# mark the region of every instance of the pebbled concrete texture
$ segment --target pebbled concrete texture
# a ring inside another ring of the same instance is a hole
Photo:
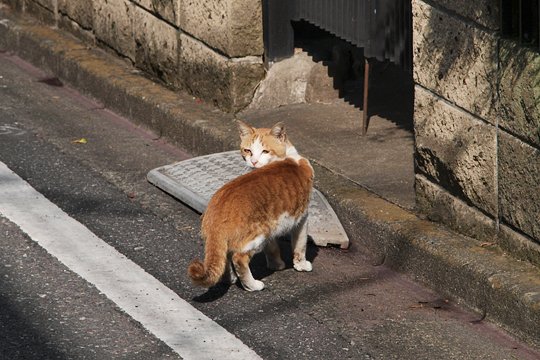
[[[540,270],[529,263],[513,259],[494,247],[454,233],[441,226],[421,218],[414,213],[384,199],[319,162],[317,158],[312,158],[316,172],[316,186],[323,192],[334,207],[353,243],[350,252],[368,253],[376,260],[411,275],[444,294],[460,300],[477,309],[491,319],[536,347],[540,345]],[[236,132],[233,115],[223,113],[191,96],[171,91],[141,75],[125,62],[92,48],[47,26],[38,25],[27,19],[16,18],[0,8],[0,50],[13,52],[95,98],[105,106],[126,115],[136,123],[149,128],[196,154],[203,154],[234,149],[236,145]]]
[[[536,175],[540,173],[540,151],[505,132],[501,131],[499,138],[499,194],[501,207],[500,212],[500,216],[507,223],[521,230],[531,237],[536,239],[540,238],[540,226],[538,214],[540,213],[540,185]]]
[[[441,98],[435,96],[421,87],[415,87],[415,128],[417,157],[416,158],[417,172],[424,174],[435,183],[440,185],[452,194],[473,204],[487,213],[495,216],[497,211],[496,176],[496,162],[497,146],[496,127],[481,121],[467,113],[460,111],[444,102]]]
[[[507,39],[500,42],[500,65],[501,71],[499,75],[500,109],[501,114],[500,121],[500,126],[509,132],[535,146],[540,148],[540,58],[537,53],[527,48],[521,48]]]
[[[539,77],[540,55],[514,39],[506,38],[503,24],[497,16],[508,17],[507,9],[492,1],[480,1],[471,5],[443,0],[413,0],[413,33],[415,93],[415,156],[417,177],[416,188],[417,210],[463,234],[497,244],[514,256],[539,266],[537,249],[540,242],[538,228],[539,210],[538,201],[540,169],[536,164],[540,152],[538,124],[540,105]]]
[[[498,30],[500,26],[500,3],[492,0],[483,0],[472,2],[464,0],[434,0],[432,3],[450,10],[465,18],[491,30]]]
[[[135,13],[134,17],[138,26],[133,28],[136,46],[135,55],[135,62],[136,66],[161,79],[170,86],[178,87],[180,82],[178,75],[178,43],[179,41],[176,29],[165,22],[159,21],[157,17],[150,16],[138,8],[134,8]],[[143,47],[139,44],[147,44]]]
[[[217,49],[231,57],[237,57],[263,55],[262,26],[262,2],[253,0],[211,0],[200,2],[189,0],[180,0],[178,24],[185,32],[192,35],[211,47]]]
[[[496,85],[493,80],[497,78],[497,39],[492,33],[476,27],[470,22],[463,22],[433,6],[419,0],[414,0],[413,5],[413,15],[415,19],[413,29],[414,78],[416,83],[430,90],[460,107],[483,118],[492,123],[496,123]]]
[[[94,3],[94,29],[96,38],[101,41],[107,44],[116,51],[134,61],[135,59],[135,49],[136,45],[135,40],[131,35],[131,31],[133,27],[131,16],[125,16],[125,14],[132,14],[135,10],[134,4],[126,0],[110,2],[103,0],[99,0]]]

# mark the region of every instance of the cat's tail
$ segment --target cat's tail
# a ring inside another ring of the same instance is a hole
[[[227,248],[226,244],[214,244],[210,241],[207,241],[206,253],[204,263],[199,258],[192,261],[188,268],[188,273],[194,284],[205,287],[210,287],[216,284],[221,278],[226,268],[227,256]]]

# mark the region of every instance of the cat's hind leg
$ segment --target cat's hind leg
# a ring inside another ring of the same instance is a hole
[[[227,258],[226,268],[224,273],[223,280],[226,284],[234,284],[238,281],[238,277],[235,271],[232,261],[232,254],[229,254]]]
[[[305,216],[300,222],[297,227],[292,230],[291,237],[291,242],[293,253],[293,266],[295,270],[300,271],[312,271],[312,266],[311,262],[306,259],[307,239],[307,216]]]
[[[248,291],[256,291],[264,289],[264,284],[262,281],[254,279],[250,270],[249,265],[251,259],[252,253],[250,252],[245,252],[241,253],[237,253],[233,254],[232,259],[236,272],[244,289]]]
[[[279,246],[277,238],[271,238],[266,244],[264,248],[264,252],[266,257],[267,267],[272,270],[283,270],[286,266],[285,262],[282,260]]]

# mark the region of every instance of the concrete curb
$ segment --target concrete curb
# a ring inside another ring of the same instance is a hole
[[[340,218],[353,243],[351,251],[367,251],[393,268],[407,273],[445,295],[463,301],[533,346],[540,348],[540,269],[509,257],[494,247],[482,247],[480,242],[454,233],[441,226],[419,218],[414,214],[388,202],[321,166],[313,159],[316,175],[316,185],[326,196]],[[234,149],[236,145],[236,131],[232,115],[224,114],[188,95],[174,92],[141,75],[128,64],[117,58],[50,27],[37,24],[28,18],[19,18],[0,8],[0,50],[10,51],[39,67],[45,69],[77,89],[95,98],[105,106],[125,115],[137,123],[150,129],[195,154],[204,154]]]

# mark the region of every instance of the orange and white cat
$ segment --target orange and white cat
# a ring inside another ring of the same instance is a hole
[[[242,285],[248,291],[262,290],[265,286],[262,281],[254,279],[249,268],[249,262],[254,254],[261,251],[265,253],[268,267],[275,270],[282,270],[286,266],[281,257],[277,240],[280,236],[291,234],[291,242],[293,253],[293,267],[299,271],[312,271],[312,264],[306,258],[307,236],[307,213],[313,182],[313,169],[307,159],[301,156],[287,138],[283,124],[279,123],[270,128],[254,128],[243,122],[239,121],[241,141],[241,153],[247,164],[255,169],[227,183],[215,193],[203,215],[201,232],[205,243],[205,255],[204,262],[195,259],[188,268],[188,273],[194,283],[201,286],[208,287],[215,285],[225,274],[225,279],[233,283],[239,278]]]

